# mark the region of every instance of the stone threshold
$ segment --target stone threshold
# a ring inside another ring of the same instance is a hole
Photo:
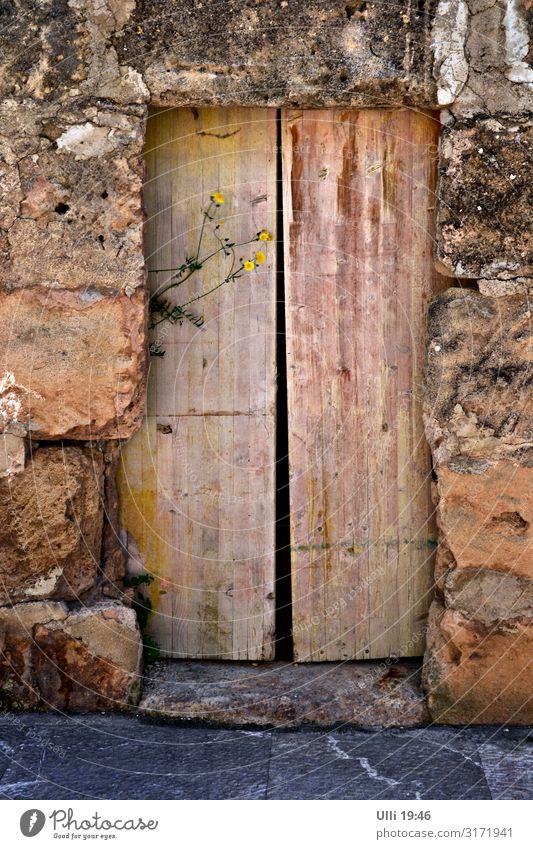
[[[146,669],[139,713],[154,718],[214,724],[219,726],[264,728],[333,727],[345,726],[364,728],[389,727],[418,727],[429,722],[425,699],[420,689],[421,658],[394,663],[390,661],[298,664],[287,662],[250,663],[167,660],[158,661]]]

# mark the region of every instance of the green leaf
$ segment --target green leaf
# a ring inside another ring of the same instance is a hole
[[[147,573],[143,573],[138,575],[125,578],[124,581],[124,586],[129,587],[137,587],[143,584],[151,584],[155,579],[153,575]]]

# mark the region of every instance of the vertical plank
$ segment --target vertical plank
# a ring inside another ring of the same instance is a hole
[[[275,439],[275,252],[271,248],[265,266],[207,296],[197,307],[205,316],[205,324],[199,330],[189,323],[165,329],[157,336],[167,351],[163,359],[152,358],[146,417],[142,431],[125,447],[120,482],[122,524],[128,534],[130,557],[137,558],[156,579],[152,587],[153,614],[149,626],[164,655],[190,658],[271,659],[274,651]],[[222,191],[227,199],[221,211],[226,235],[242,243],[264,227],[274,231],[276,216],[276,121],[274,109],[174,109],[153,111],[148,122],[145,199],[147,213],[146,250],[149,270],[175,268],[196,251],[202,212],[214,190]],[[195,295],[212,289],[227,273],[228,259],[211,262],[173,295],[173,302],[182,304]],[[169,271],[148,274],[153,292],[170,280]],[[215,249],[217,241],[210,235],[205,248]],[[241,249],[251,254],[258,245]]]
[[[441,285],[432,260],[437,122],[427,115],[409,110],[352,110],[304,111],[292,109],[282,113],[288,383],[289,387],[289,448],[292,526],[293,631],[296,660],[310,661],[419,655],[423,652],[424,628],[430,592],[435,535],[430,489],[430,458],[423,432],[420,392],[427,303]]]

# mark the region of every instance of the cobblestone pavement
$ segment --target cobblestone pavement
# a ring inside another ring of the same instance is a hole
[[[358,730],[252,731],[164,724],[133,715],[60,715],[0,713],[0,794],[3,799],[299,799],[531,799],[533,794],[533,730],[524,728],[456,728],[434,727],[366,731]]]

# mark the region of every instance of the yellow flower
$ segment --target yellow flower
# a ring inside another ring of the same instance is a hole
[[[254,270],[255,266],[255,265],[253,261],[247,260],[243,262],[243,268],[248,271]]]
[[[255,261],[258,265],[262,265],[265,262],[266,258],[266,254],[262,251],[257,251],[255,254]]]
[[[271,233],[270,232],[266,230],[262,230],[259,234],[258,236],[259,240],[264,242],[268,241],[272,241],[273,237]]]
[[[213,192],[211,195],[211,199],[215,204],[220,205],[224,203],[225,199],[224,195],[220,192],[216,191],[218,192]]]

